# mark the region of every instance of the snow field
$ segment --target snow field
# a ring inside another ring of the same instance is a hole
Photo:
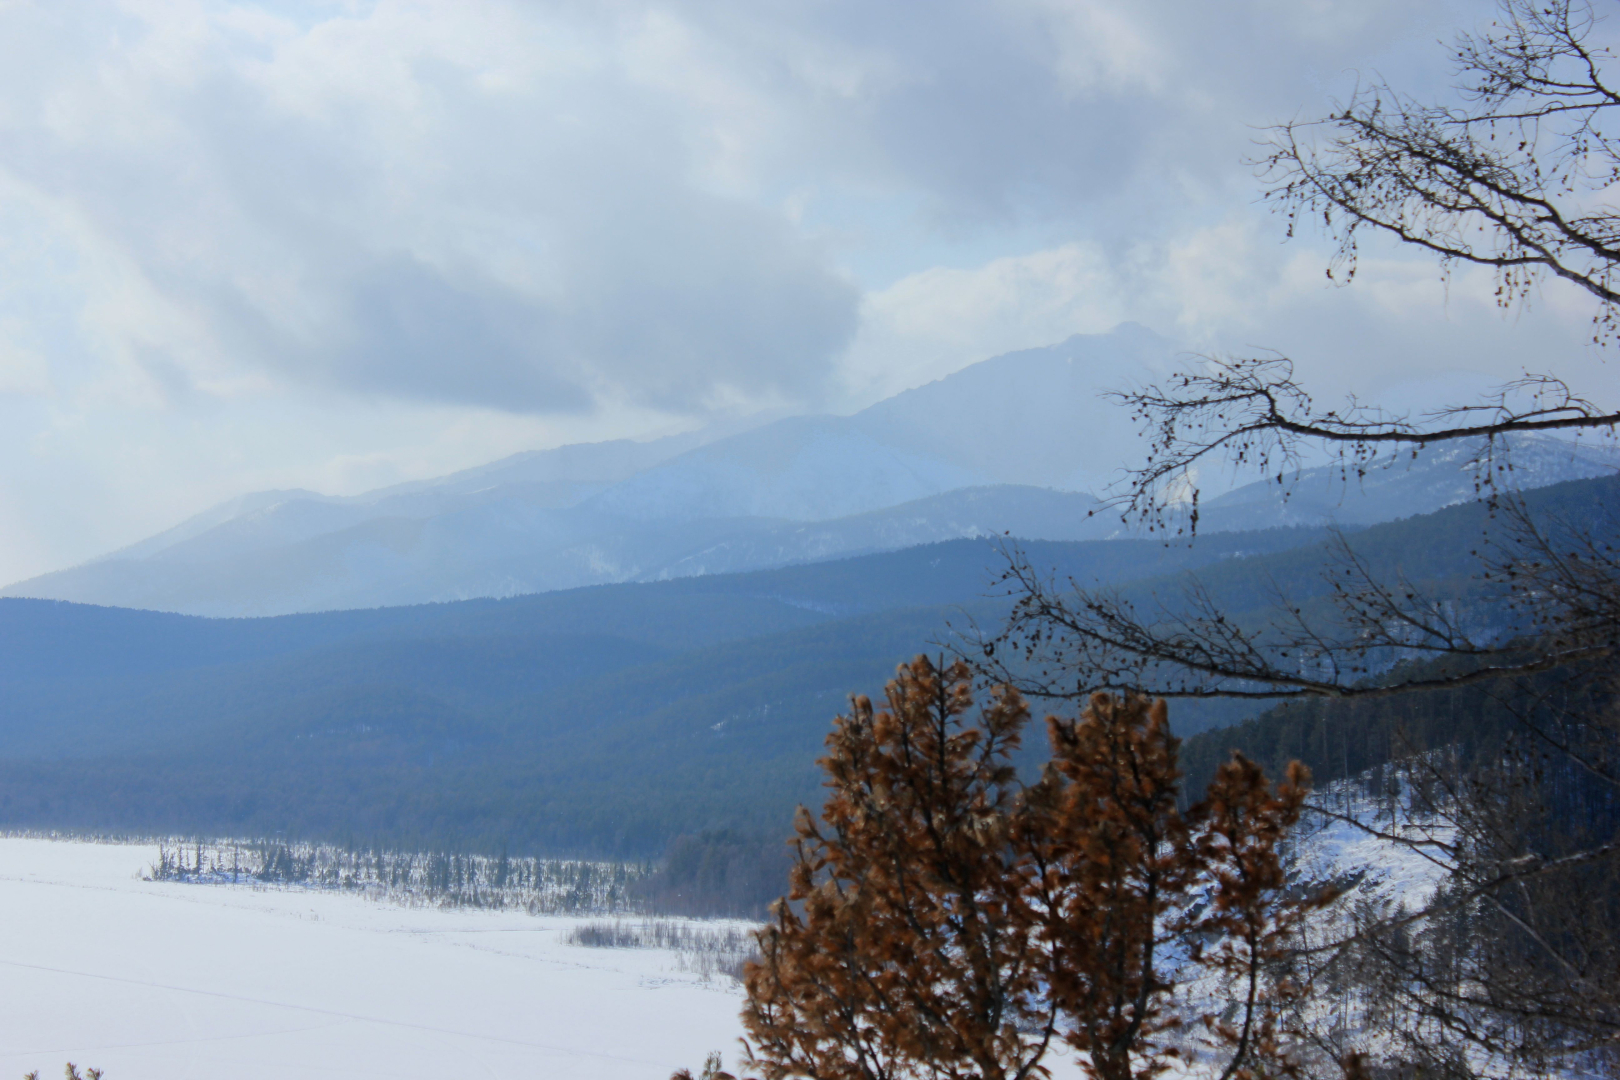
[[[43,1078],[59,1077],[65,1061],[103,1068],[109,1080],[242,1080],[320,1076],[415,1078],[539,1077],[665,1080],[676,1067],[699,1068],[709,1050],[721,1050],[729,1067],[739,1058],[741,989],[724,975],[703,980],[671,950],[591,948],[564,943],[568,931],[613,916],[559,916],[395,904],[316,888],[144,881],[157,856],[157,845],[0,838],[0,1080],[38,1069]],[[1338,821],[1304,831],[1294,855],[1308,881],[1368,870],[1352,894],[1425,898],[1439,877],[1428,860]],[[1224,990],[1214,979],[1193,977],[1177,997],[1189,1018],[1224,1005]],[[1082,1076],[1071,1055],[1062,1051],[1046,1059],[1056,1080]],[[1175,1076],[1203,1079],[1210,1071],[1207,1060],[1172,1070]],[[1378,817],[1368,805],[1349,805],[1357,817]],[[1202,1040],[1190,1030],[1189,1050]]]
[[[156,847],[0,837],[0,1080],[38,1068],[42,1077],[60,1076],[64,1061],[103,1068],[109,1080],[254,1079],[310,1076],[417,1078],[537,1077],[663,1080],[678,1066],[697,1068],[711,1049],[737,1060],[741,993],[732,980],[681,973],[672,951],[582,948],[561,942],[563,932],[589,919],[507,912],[400,907],[318,890],[141,881],[157,856]]]

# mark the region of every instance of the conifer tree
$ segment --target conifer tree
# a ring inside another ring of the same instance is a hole
[[[1286,782],[1273,792],[1259,766],[1238,755],[1220,769],[1203,802],[1181,811],[1178,749],[1164,701],[1097,693],[1077,720],[1047,718],[1053,756],[1041,781],[1029,790],[1018,813],[1018,843],[1038,872],[1024,885],[1043,920],[1039,942],[1051,955],[1050,993],[1063,1021],[1062,1035],[1097,1080],[1144,1080],[1166,1070],[1182,1051],[1163,1037],[1188,1021],[1170,1006],[1185,961],[1215,973],[1237,996],[1236,1025],[1206,1017],[1223,1080],[1288,1069],[1280,1021],[1296,990],[1277,975],[1297,921],[1316,902],[1288,901],[1278,845],[1301,813],[1309,772],[1294,762]]]
[[[885,711],[861,696],[836,724],[822,761],[830,791],[818,826],[801,807],[789,903],[777,903],[774,920],[760,935],[762,961],[745,974],[749,998],[742,1018],[752,1039],[751,1060],[770,1079],[803,1075],[821,1080],[887,1080],[902,1077],[1003,1079],[1035,1076],[1056,1021],[1040,993],[1049,965],[1032,938],[1037,924],[1023,912],[1025,861],[1012,841],[1016,774],[1008,759],[1017,747],[1029,712],[1015,691],[1000,691],[972,723],[971,672],[961,661],[943,668],[919,656],[889,684]]]
[[[1308,986],[1289,976],[1288,968],[1300,923],[1312,910],[1331,901],[1335,893],[1326,889],[1313,896],[1290,900],[1280,851],[1287,832],[1298,822],[1310,784],[1309,770],[1297,760],[1288,765],[1286,780],[1273,791],[1258,765],[1235,752],[1210,783],[1204,803],[1195,810],[1199,821],[1196,861],[1208,885],[1208,904],[1199,915],[1184,919],[1177,929],[1192,944],[1191,959],[1225,977],[1228,993],[1238,1005],[1236,1024],[1212,1015],[1202,1018],[1217,1042],[1231,1052],[1218,1080],[1254,1080],[1268,1072],[1292,1074],[1295,1066],[1283,1041],[1292,1034],[1283,1021],[1307,996]]]
[[[1244,1080],[1291,1072],[1282,1017],[1304,990],[1283,978],[1288,939],[1309,903],[1287,899],[1278,845],[1299,815],[1309,777],[1297,762],[1274,791],[1258,766],[1237,755],[1220,770],[1203,803],[1180,810],[1177,747],[1163,701],[1096,693],[1078,719],[1047,719],[1053,755],[1036,784],[1023,787],[1011,763],[1029,714],[1017,691],[1000,687],[974,720],[970,669],[916,658],[888,685],[886,710],[859,696],[827,739],[827,797],[819,824],[801,807],[789,892],[759,936],[761,959],[746,970],[748,1061],[767,1080],[806,1077],[816,1080],[1001,1080],[1049,1075],[1041,1061],[1058,1040],[1067,1041],[1096,1080],[1146,1080],[1166,1070],[1184,1052],[1168,1035],[1187,1021],[1170,1006],[1179,981],[1193,971],[1217,975],[1236,1007],[1205,1021],[1222,1080]]]
[[[1020,834],[1026,847],[1041,851],[1042,943],[1052,952],[1051,994],[1065,1018],[1064,1038],[1085,1058],[1097,1080],[1131,1080],[1160,1073],[1174,1052],[1154,1038],[1176,1022],[1163,1011],[1173,981],[1162,965],[1172,912],[1186,903],[1199,874],[1190,824],[1177,807],[1180,774],[1164,703],[1098,693],[1078,720],[1048,719],[1054,759],[1027,805]]]

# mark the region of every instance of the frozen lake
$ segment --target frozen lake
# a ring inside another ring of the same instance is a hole
[[[583,948],[562,943],[560,934],[583,920],[522,914],[409,908],[323,892],[143,881],[157,847],[0,838],[0,1080],[38,1069],[44,1078],[59,1077],[65,1060],[106,1070],[108,1080],[251,1080],[308,1076],[418,1078],[534,1077],[663,1080],[677,1067],[700,1068],[707,1051],[721,1050],[729,1066],[738,1056],[740,988],[722,976],[708,982],[679,970],[673,952]]]

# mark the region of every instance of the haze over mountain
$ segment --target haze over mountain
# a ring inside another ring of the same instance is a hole
[[[525,594],[588,585],[741,571],[901,548],[955,538],[1007,534],[1028,539],[1081,541],[1125,534],[1116,513],[1099,513],[1098,495],[1144,452],[1128,410],[1099,398],[1101,392],[1159,378],[1179,359],[1177,346],[1140,326],[1125,324],[1112,331],[989,359],[848,416],[793,416],[734,433],[696,432],[643,443],[620,440],[527,453],[441,478],[340,498],[299,490],[260,492],[233,500],[139,543],[84,565],[7,586],[0,594],[217,616],[266,615]],[[1449,448],[1372,471],[1359,485],[1347,485],[1334,468],[1307,470],[1285,491],[1273,482],[1251,484],[1205,502],[1202,527],[1212,532],[1325,522],[1368,524],[1432,510],[1475,496],[1467,448]],[[1551,441],[1520,444],[1514,481],[1528,487],[1598,475],[1614,468],[1603,453]]]
[[[603,586],[506,599],[228,620],[20,599],[0,599],[0,821],[12,827],[142,830],[162,834],[349,838],[409,850],[431,847],[653,857],[681,832],[731,828],[779,842],[796,804],[820,798],[816,751],[849,692],[878,693],[898,659],[951,644],[965,626],[993,627],[1009,603],[993,584],[1002,560],[988,542],[959,540],[898,551],[755,572]],[[1274,616],[1278,589],[1298,604],[1319,604],[1330,592],[1339,550],[1321,527],[1206,535],[1190,546],[1146,539],[1024,544],[1032,564],[1089,586],[1106,582],[1132,603],[1181,603],[1191,574],[1244,627]],[[1493,528],[1486,508],[1472,503],[1351,532],[1350,542],[1371,571],[1456,598],[1460,615],[1498,612],[1472,553]],[[1620,480],[1613,477],[1542,488],[1527,497],[1548,518],[1607,520]],[[1181,735],[1260,714],[1268,702],[1178,703],[1171,714]],[[1029,739],[1024,764],[1037,765],[1042,741]]]

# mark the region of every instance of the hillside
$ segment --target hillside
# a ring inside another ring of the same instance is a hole
[[[992,624],[1004,602],[986,594],[999,557],[986,541],[960,541],[769,571],[580,589],[510,599],[223,621],[32,600],[0,600],[0,820],[12,825],[301,835],[568,853],[655,855],[677,834],[724,827],[758,835],[784,829],[793,803],[816,799],[815,759],[829,720],[852,692],[876,692],[898,661],[943,641],[969,617]],[[1132,540],[1025,544],[1032,561],[1087,583],[1108,582],[1142,598],[1173,595],[1185,570],[1196,568],[1214,593],[1259,616],[1274,581],[1305,601],[1326,589],[1322,530],[1279,529],[1202,537],[1192,548]],[[1473,504],[1363,530],[1354,541],[1374,570],[1464,586],[1487,512]],[[1615,480],[1574,482],[1533,494],[1549,507],[1590,508],[1618,498]],[[1178,705],[1178,727],[1188,733],[1215,716]]]

